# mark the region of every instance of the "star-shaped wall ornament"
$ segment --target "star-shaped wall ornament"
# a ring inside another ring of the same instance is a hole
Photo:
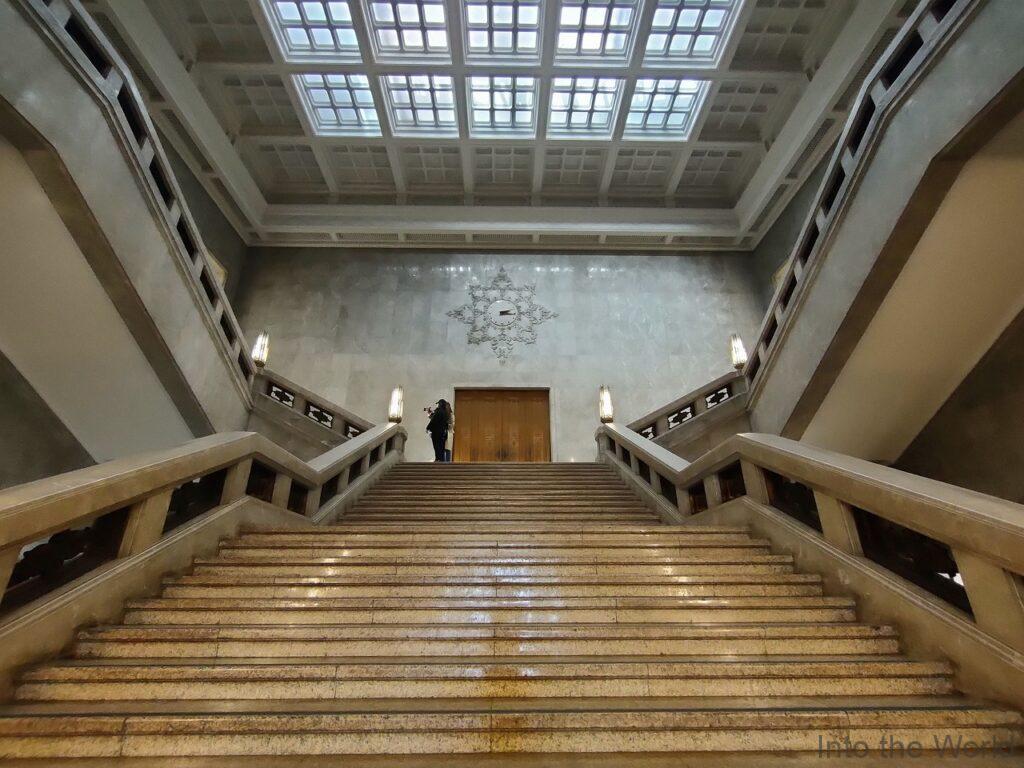
[[[489,343],[500,362],[505,363],[511,354],[515,343],[534,344],[537,338],[535,326],[558,315],[535,302],[536,284],[515,286],[503,267],[489,285],[469,285],[470,302],[447,313],[449,317],[457,319],[470,326],[467,339],[470,345]]]

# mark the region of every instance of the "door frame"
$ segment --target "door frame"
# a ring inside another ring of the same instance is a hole
[[[546,391],[548,395],[548,417],[549,463],[555,463],[555,457],[556,443],[554,414],[558,412],[555,408],[555,389],[546,385],[507,385],[509,386],[490,384],[479,385],[471,384],[457,384],[452,387],[452,405],[454,409],[456,396],[458,390],[536,391]],[[458,410],[455,414],[456,426],[456,436],[453,440],[453,456],[454,454],[454,439],[457,439],[458,431]]]

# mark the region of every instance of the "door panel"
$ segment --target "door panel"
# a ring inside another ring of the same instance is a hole
[[[455,441],[454,460],[459,462],[550,462],[550,442],[549,399],[547,390],[458,389],[455,394]]]

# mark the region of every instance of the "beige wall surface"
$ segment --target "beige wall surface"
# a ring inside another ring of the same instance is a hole
[[[761,317],[760,300],[749,269],[749,255],[721,253],[697,255],[554,255],[361,252],[328,249],[252,249],[236,305],[245,334],[252,338],[263,327],[271,333],[270,365],[278,372],[373,421],[384,421],[391,387],[404,385],[410,460],[432,459],[422,408],[443,396],[450,400],[455,387],[550,387],[554,461],[592,461],[596,455],[597,391],[602,383],[611,387],[620,422],[627,422],[729,371],[728,336],[737,331],[750,344]],[[446,313],[469,302],[468,285],[490,283],[503,266],[515,285],[536,284],[536,302],[559,315],[538,325],[535,344],[516,344],[509,360],[501,364],[488,344],[471,345],[466,341],[469,327]]]
[[[0,230],[4,237],[0,257],[0,349],[87,453],[99,461],[184,442],[193,436],[101,284],[20,153],[0,137]],[[9,467],[28,461],[29,447],[18,448],[20,456],[3,462]],[[14,401],[4,401],[0,408],[16,408]]]

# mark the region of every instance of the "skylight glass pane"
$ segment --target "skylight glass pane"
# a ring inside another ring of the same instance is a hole
[[[383,58],[420,57],[437,57],[451,55],[443,0],[372,0],[368,3],[367,17],[372,28],[372,35],[377,54]]]
[[[560,59],[590,59],[605,63],[623,63],[627,58],[631,49],[639,12],[638,0],[563,0],[560,9],[556,56]]]
[[[552,81],[551,101],[548,122],[549,135],[554,136],[606,137],[610,135],[624,80],[620,78],[590,77],[555,77]]]
[[[264,8],[286,59],[291,61],[332,60],[360,60],[360,52],[354,29],[350,8],[347,0],[264,0]]]
[[[537,80],[533,77],[508,75],[504,76],[473,76],[468,79],[469,108],[471,129],[474,135],[533,135],[535,128]]]
[[[704,62],[714,63],[722,49],[731,16],[740,0],[658,0],[645,50],[645,62],[650,63]]]
[[[319,134],[330,135],[380,135],[379,119],[367,75],[350,75],[307,73],[295,76],[295,82],[301,94],[315,131]]]
[[[398,135],[418,135],[429,134],[450,136],[458,134],[453,78],[447,75],[386,75],[381,78],[383,90],[386,95],[394,133]]]
[[[639,78],[636,83],[626,118],[624,135],[635,138],[672,136],[685,139],[689,135],[694,117],[699,110],[707,90],[707,82],[702,80],[667,78]]]
[[[469,58],[539,58],[540,0],[464,0],[466,31],[466,51]]]

